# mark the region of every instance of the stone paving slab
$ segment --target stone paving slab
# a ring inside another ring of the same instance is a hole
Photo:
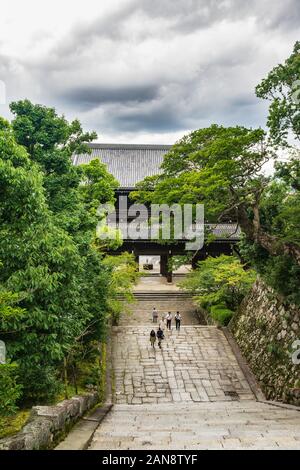
[[[149,339],[150,330],[147,326],[125,327],[114,327],[113,352],[113,361],[115,376],[116,403],[136,404],[173,402],[232,401],[236,399],[245,400],[253,400],[254,396],[222,331],[215,327],[197,326],[184,326],[179,332],[174,329],[165,331],[165,337],[161,351],[157,346],[153,351]],[[235,392],[237,397],[227,396],[228,392]]]
[[[121,325],[113,329],[113,364],[115,379],[115,404],[95,433],[89,449],[117,450],[136,449],[154,450],[249,449],[300,449],[300,412],[295,409],[284,408],[256,401],[248,382],[230,345],[223,331],[215,327],[198,325],[190,299],[181,300],[180,309],[178,298],[171,306],[171,297],[159,308],[173,311],[180,310],[184,319],[181,331],[165,331],[165,339],[161,350],[156,346],[155,351],[151,348],[149,337],[152,328],[151,317],[151,300],[140,301],[135,305],[132,316],[121,319]]]
[[[115,405],[114,409],[105,419],[95,434],[90,449],[174,449],[296,449],[300,449],[300,412],[278,408],[274,414],[274,406],[253,401],[246,402],[192,403],[182,403],[178,406],[174,403],[167,403],[158,408],[147,405],[134,406],[130,405]],[[278,426],[278,419],[280,419],[280,430]]]

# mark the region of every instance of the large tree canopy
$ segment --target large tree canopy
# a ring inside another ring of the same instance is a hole
[[[110,295],[115,295],[109,288],[113,267],[103,263],[103,255],[94,242],[98,219],[96,208],[101,203],[111,202],[114,197],[114,190],[117,184],[104,165],[97,161],[82,168],[74,167],[71,159],[73,152],[88,151],[87,144],[96,134],[84,134],[78,121],[70,124],[53,109],[31,103],[26,100],[10,105],[15,118],[10,125],[6,120],[0,119],[0,258],[0,286],[3,292],[13,292],[18,298],[17,306],[22,309],[22,316],[7,316],[0,318],[1,337],[6,341],[9,358],[18,364],[25,398],[33,401],[49,399],[56,394],[60,383],[58,374],[63,360],[74,355],[79,340],[88,347],[90,341],[105,337],[110,309]]]
[[[229,217],[237,221],[249,240],[257,242],[272,254],[291,254],[300,264],[300,249],[297,244],[285,241],[266,231],[260,216],[259,205],[268,180],[261,173],[263,165],[272,157],[272,153],[265,143],[265,132],[260,129],[253,130],[238,126],[226,128],[221,126],[213,125],[211,127],[195,131],[181,139],[166,156],[162,165],[162,174],[155,178],[147,179],[139,185],[138,190],[133,193],[133,197],[143,201],[159,203],[203,203],[205,207],[206,217],[211,221],[221,220]]]
[[[161,174],[144,180],[132,194],[133,198],[142,202],[165,203],[203,203],[205,207],[205,215],[209,222],[231,220],[240,225],[247,244],[256,247],[252,255],[259,267],[259,259],[264,259],[265,269],[267,265],[273,273],[268,273],[269,280],[275,287],[282,286],[281,290],[295,301],[295,285],[300,274],[299,202],[299,161],[293,159],[287,164],[278,165],[275,177],[265,177],[261,170],[266,162],[274,156],[274,150],[267,145],[264,131],[260,129],[253,130],[237,126],[228,128],[213,125],[208,128],[197,130],[186,136],[173,146],[171,150],[165,157]],[[282,282],[283,274],[289,264],[291,283],[287,283],[285,288]],[[274,265],[270,267],[272,262],[276,264],[278,271],[275,276]]]
[[[273,142],[278,146],[287,145],[290,137],[290,144],[294,138],[299,144],[300,137],[300,42],[296,42],[293,52],[284,64],[280,64],[272,69],[256,88],[256,92],[257,96],[270,101],[269,112],[267,123],[270,131],[270,136]]]
[[[0,257],[2,264],[0,271],[0,281],[5,288],[19,294],[20,300],[19,304],[26,312],[20,317],[5,318],[1,322],[0,329],[7,344],[9,356],[20,364],[20,376],[24,382],[24,389],[29,397],[33,388],[37,387],[37,383],[29,379],[30,371],[39,371],[39,379],[47,384],[50,396],[56,389],[54,380],[51,388],[48,378],[54,374],[54,364],[62,359],[65,351],[72,342],[90,315],[85,297],[81,295],[81,290],[78,280],[82,277],[83,263],[75,243],[65,231],[54,224],[52,215],[48,208],[43,185],[43,177],[37,165],[31,162],[24,148],[16,144],[12,130],[8,125],[0,131],[0,184],[1,188],[0,235]]]

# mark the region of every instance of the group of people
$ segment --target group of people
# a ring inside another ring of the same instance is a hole
[[[162,345],[162,341],[164,338],[164,334],[165,326],[168,330],[172,330],[172,321],[173,317],[170,311],[165,315],[163,313],[157,332],[153,329],[150,333],[150,341],[153,348],[155,348],[155,343],[157,338],[159,349]],[[180,331],[181,320],[182,318],[178,310],[175,315],[175,320],[176,330]],[[152,319],[153,323],[157,323],[159,314],[154,306],[152,313]]]

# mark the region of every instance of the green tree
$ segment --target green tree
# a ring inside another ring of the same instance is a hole
[[[272,69],[256,88],[256,96],[270,101],[269,112],[267,123],[272,141],[278,146],[286,146],[291,143],[291,138],[299,142],[300,138],[300,42],[295,42],[293,53],[286,60],[284,64],[280,64]]]
[[[126,310],[124,306],[124,301],[129,304],[134,302],[134,298],[132,288],[140,276],[138,271],[136,262],[133,254],[126,252],[118,256],[108,256],[104,259],[104,263],[109,269],[111,274],[107,292],[108,298],[108,303],[112,317],[114,322],[118,322],[120,314]],[[128,313],[129,309],[127,309]]]
[[[72,164],[73,153],[90,153],[87,143],[96,138],[96,133],[84,133],[78,119],[70,123],[62,116],[58,116],[54,109],[25,100],[11,103],[10,108],[14,116],[12,124],[16,141],[26,149],[32,161],[37,163],[43,175],[43,185],[45,189],[48,207],[53,211],[57,224],[67,231],[70,235],[80,237],[82,242],[89,242],[91,227],[95,228],[95,221],[86,211],[78,189],[81,181],[81,170]]]
[[[61,386],[62,368],[66,377],[69,367],[73,369],[79,356],[83,357],[97,342],[105,340],[111,312],[111,306],[116,290],[111,288],[114,268],[103,260],[105,246],[97,242],[96,229],[99,219],[97,208],[100,203],[113,202],[117,183],[102,163],[95,161],[79,168],[72,165],[73,153],[90,152],[87,143],[96,137],[95,133],[84,133],[78,120],[69,124],[64,117],[58,116],[54,109],[31,103],[27,100],[10,104],[13,115],[12,128],[6,121],[1,121],[0,150],[0,182],[1,186],[0,233],[0,252],[3,262],[0,278],[6,288],[23,296],[19,305],[26,310],[21,322],[14,318],[3,328],[9,354],[19,365],[24,394],[27,400],[42,402],[55,396]]]
[[[101,162],[97,159],[96,159],[87,164],[81,165],[81,183],[80,189],[84,202],[92,209],[97,209],[100,203],[109,203],[113,204],[115,201],[115,191],[119,185],[118,181],[108,171],[106,165]]]
[[[275,174],[272,180],[263,193],[261,199],[259,208],[261,223],[266,231],[278,240],[278,243],[291,244],[300,246],[300,197],[299,188],[300,172],[299,161],[295,160],[291,160],[290,162],[277,164]],[[263,277],[267,282],[271,286],[287,300],[293,303],[300,305],[300,292],[299,288],[300,280],[300,266],[294,258],[287,254],[281,254],[277,256],[273,256],[258,243],[245,239],[244,238],[240,244],[240,252],[244,259],[249,261]]]
[[[90,153],[90,149],[87,144],[96,138],[96,133],[84,133],[80,124],[77,120],[70,123],[62,116],[58,116],[55,110],[38,104],[34,104],[26,100],[12,103],[10,107],[14,115],[12,123],[14,133],[18,143],[25,146],[32,161],[37,162],[43,174],[43,185],[45,189],[48,205],[54,215],[55,223],[68,233],[75,244],[81,260],[78,266],[77,281],[80,286],[80,298],[92,319],[93,331],[101,336],[101,329],[106,332],[106,287],[109,276],[109,268],[103,264],[101,252],[107,247],[97,241],[96,230],[99,219],[97,212],[98,204],[115,203],[114,193],[118,183],[115,179],[107,170],[106,166],[98,160],[94,160],[88,164],[77,167],[71,163],[75,153]],[[27,136],[30,130],[30,140]]]
[[[162,167],[162,174],[156,177],[154,188],[148,189],[149,180],[142,182],[134,193],[132,197],[141,201],[148,199],[155,203],[205,203],[205,213],[210,222],[232,219],[238,223],[250,242],[258,244],[272,256],[289,256],[296,264],[300,265],[300,247],[295,240],[289,242],[282,237],[268,231],[264,225],[261,216],[260,206],[262,197],[270,181],[261,172],[263,165],[273,156],[273,152],[265,145],[265,133],[260,129],[253,130],[238,126],[227,128],[221,126],[213,125],[208,128],[195,131],[180,140],[165,157]]]
[[[18,364],[7,361],[5,356],[4,361],[6,362],[0,363],[0,416],[7,416],[13,414],[17,409],[17,402],[20,398],[22,393],[22,388],[18,381]],[[25,312],[21,308],[16,305],[20,300],[19,296],[8,291],[1,287],[0,290],[0,325],[6,329],[12,318],[17,318]],[[0,340],[2,337],[2,332],[0,328]],[[1,421],[0,423],[0,429],[1,427]]]
[[[17,383],[18,377],[18,367],[16,363],[10,363],[6,364],[0,364],[0,417],[7,416],[11,415],[17,411],[17,406],[16,404],[19,399],[22,393],[22,389],[21,385]],[[1,420],[0,422],[0,429],[1,427]]]
[[[82,295],[83,289],[80,281],[85,278],[84,263],[76,245],[70,236],[61,228],[55,225],[52,214],[48,208],[43,185],[43,176],[38,166],[29,159],[25,149],[17,144],[9,124],[1,120],[0,139],[0,199],[1,203],[0,216],[0,257],[3,263],[0,270],[0,281],[5,289],[21,296],[19,306],[25,309],[22,318],[11,316],[1,320],[0,329],[7,346],[8,356],[19,364],[20,378],[24,391],[24,396],[33,400],[49,398],[57,392],[59,385],[57,374],[58,367],[65,353],[91,315],[88,306],[87,296]]]
[[[215,258],[211,257],[199,262],[197,268],[189,273],[181,283],[182,287],[192,293],[200,306],[209,309],[213,305],[225,304],[229,309],[236,310],[240,303],[255,281],[256,275],[255,271],[250,269],[245,269],[245,267],[236,257],[224,255]]]

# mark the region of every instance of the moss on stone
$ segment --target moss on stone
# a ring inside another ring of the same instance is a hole
[[[20,431],[27,422],[29,418],[30,414],[30,410],[22,410],[11,416],[4,417],[0,417],[0,438],[2,438],[10,436],[15,434]]]

